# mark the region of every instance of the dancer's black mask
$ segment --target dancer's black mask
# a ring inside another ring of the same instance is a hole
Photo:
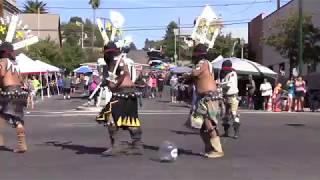
[[[233,63],[229,60],[225,60],[222,64],[222,69],[220,71],[220,80],[221,80],[229,73],[233,71],[232,64]]]
[[[109,68],[110,66],[111,65],[113,61],[116,56],[120,55],[120,53],[121,53],[119,48],[117,47],[115,43],[111,42],[108,43],[108,44],[104,46],[104,59],[106,63],[108,66]]]
[[[203,59],[206,59],[207,57],[207,51],[208,47],[206,45],[202,44],[199,44],[195,46],[193,51],[192,58],[192,63],[194,64],[198,64],[199,61]]]
[[[14,50],[12,44],[7,42],[3,42],[0,46],[0,58],[9,58],[11,60],[15,60],[15,55]]]

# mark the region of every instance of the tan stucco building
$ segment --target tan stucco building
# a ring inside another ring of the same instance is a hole
[[[261,14],[252,20],[249,24],[248,30],[249,52],[249,58],[266,66],[272,69],[276,72],[280,72],[281,69],[284,72],[286,77],[290,76],[289,69],[289,60],[282,57],[279,52],[276,51],[271,47],[267,45],[263,42],[263,38],[266,37],[276,30],[273,25],[278,19],[282,19],[288,17],[294,13],[298,13],[298,0],[292,0],[278,9],[276,11],[265,17]],[[320,0],[303,0],[303,13],[306,14],[311,15],[313,20],[313,24],[319,28],[320,28]],[[320,71],[320,66],[314,68],[310,65],[305,64],[302,74],[306,75],[315,71]]]
[[[20,14],[20,19],[24,22],[22,23],[27,24],[32,31],[33,35],[37,35],[40,39],[44,40],[49,38],[54,41],[61,46],[61,41],[60,20],[60,16],[55,14]]]

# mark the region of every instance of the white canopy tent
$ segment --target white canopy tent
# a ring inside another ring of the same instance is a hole
[[[41,66],[34,61],[30,58],[25,55],[26,54],[21,53],[17,56],[16,57],[16,61],[21,74],[39,74],[40,76],[40,81],[41,95],[41,99],[43,99],[43,95],[42,78],[42,74],[43,74],[47,73],[46,69]]]
[[[45,73],[47,72],[46,69],[39,65],[34,61],[30,58],[25,55],[26,54],[21,53],[17,56],[16,57],[16,61],[17,63],[21,74],[36,74]]]
[[[52,65],[39,60],[36,60],[35,62],[47,70],[47,72],[60,72],[61,70],[61,69],[57,67]]]
[[[222,65],[222,63],[226,60],[230,60],[232,63],[232,67],[240,74],[249,74],[261,76],[266,76],[270,77],[275,78],[277,77],[277,73],[273,71],[267,67],[264,66],[255,62],[246,59],[234,58],[235,57],[229,58],[219,58],[219,57],[213,61],[212,62],[213,68],[216,69],[221,69]]]
[[[40,66],[44,68],[45,70],[46,68],[46,72],[50,73],[54,73],[55,74],[55,78],[56,82],[57,82],[57,73],[61,71],[61,69],[57,67],[52,65],[39,60],[34,61]],[[49,80],[49,79],[48,75],[47,73],[46,78],[48,85],[47,92],[49,98],[50,96]],[[56,89],[57,87],[58,94],[60,94],[59,89],[57,85],[57,83],[56,84]]]

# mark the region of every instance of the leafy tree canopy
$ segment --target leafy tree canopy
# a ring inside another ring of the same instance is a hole
[[[274,29],[274,31],[268,36],[264,38],[265,43],[273,48],[281,54],[284,58],[288,58],[290,63],[290,72],[292,72],[292,69],[298,65],[299,41],[299,18],[298,14],[293,14],[287,18],[280,19],[274,23],[271,30]],[[312,20],[312,16],[304,15],[303,25],[304,47],[304,52],[303,57],[304,63],[311,63],[315,65],[319,63],[320,51],[320,44],[319,46],[320,38],[320,30],[313,25]]]
[[[38,13],[43,14],[48,13],[47,10],[46,6],[47,4],[42,1],[34,0],[28,0],[24,3],[23,12],[26,13]]]

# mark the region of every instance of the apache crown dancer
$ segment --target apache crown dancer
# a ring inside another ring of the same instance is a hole
[[[17,139],[17,148],[13,151],[19,153],[23,153],[27,151],[27,147],[25,138],[24,123],[23,119],[24,111],[27,101],[28,93],[22,90],[23,83],[16,65],[15,59],[15,55],[12,44],[5,42],[0,45],[0,74],[1,78],[0,82],[1,86],[0,97],[0,121],[4,119],[6,121],[10,124],[16,129]],[[0,133],[0,147],[3,146],[3,138]]]
[[[214,75],[211,73],[210,68],[211,68],[210,63],[206,58],[207,47],[203,44],[199,44],[195,46],[192,58],[193,62],[196,66],[189,77],[192,79],[196,87],[198,98],[195,110],[195,114],[203,119],[203,123],[200,131],[200,135],[205,145],[205,152],[204,156],[210,158],[216,158],[224,156],[220,140],[218,129],[218,122],[220,118],[222,98],[218,92],[216,83],[214,79]]]
[[[222,64],[222,68],[220,72],[220,82],[221,80],[220,86],[222,86],[222,90],[225,101],[225,105],[226,109],[225,117],[223,117],[224,136],[229,138],[229,131],[230,125],[231,123],[234,129],[234,138],[238,138],[239,134],[240,122],[238,111],[238,107],[239,103],[238,99],[238,81],[237,74],[232,67],[232,62],[229,60],[225,60]]]
[[[112,147],[102,153],[105,155],[116,155],[121,153],[134,154],[142,154],[143,146],[141,141],[141,137],[142,133],[140,125],[141,125],[140,120],[138,116],[138,98],[141,94],[136,90],[135,86],[130,77],[130,74],[127,66],[122,57],[123,55],[118,47],[113,42],[109,42],[104,48],[104,58],[106,62],[109,74],[105,73],[103,78],[106,79],[103,84],[108,86],[112,93],[112,97],[110,101],[100,113],[96,120],[99,122],[105,123],[108,129],[112,146]],[[119,129],[127,130],[129,131],[132,141],[127,147],[123,147],[120,143],[119,138]],[[115,75],[111,73],[114,71]]]

